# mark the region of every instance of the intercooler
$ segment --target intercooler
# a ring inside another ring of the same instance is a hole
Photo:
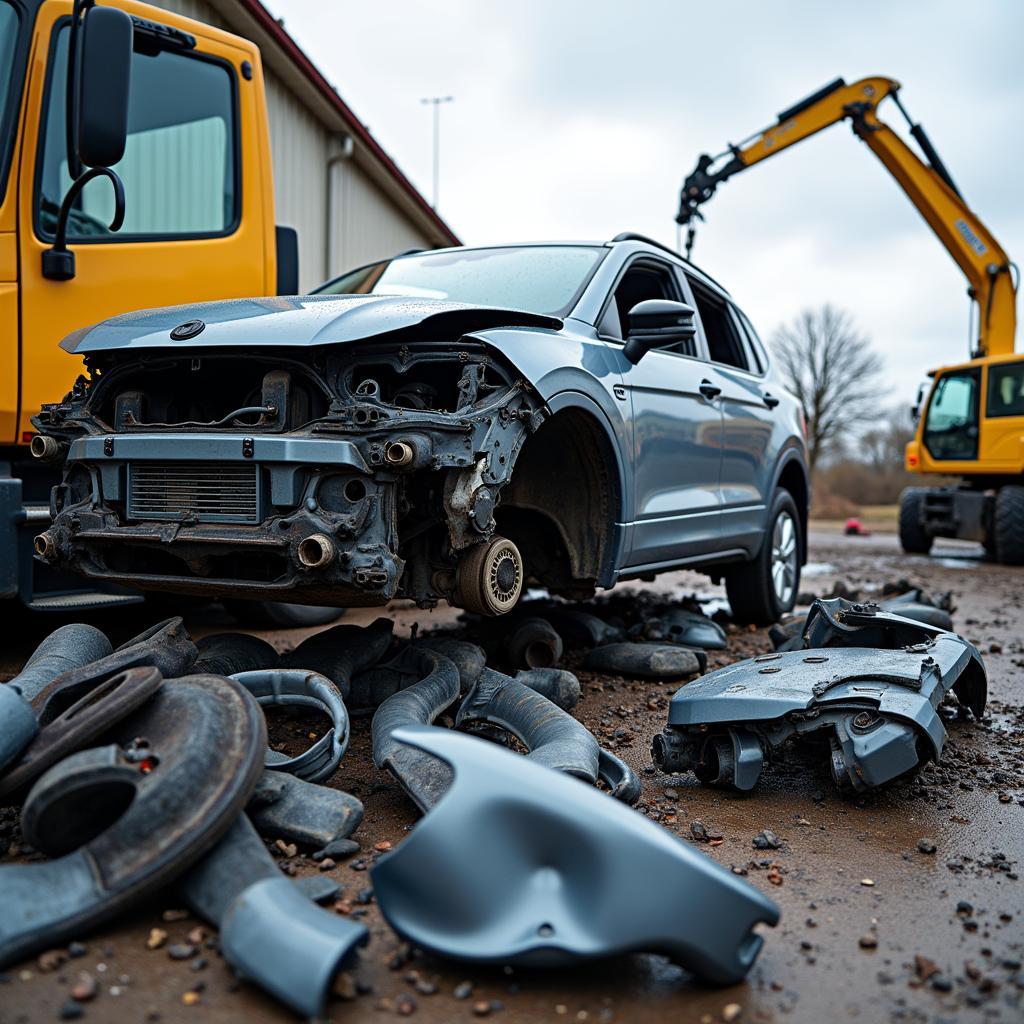
[[[131,520],[175,520],[185,518],[208,522],[241,523],[256,523],[260,522],[259,475],[258,466],[251,462],[223,462],[215,461],[143,461],[129,463],[127,513]]]

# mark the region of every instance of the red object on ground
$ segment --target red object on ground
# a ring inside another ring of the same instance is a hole
[[[859,519],[855,517],[851,517],[846,520],[844,530],[844,534],[848,536],[869,536],[870,532],[863,527]]]

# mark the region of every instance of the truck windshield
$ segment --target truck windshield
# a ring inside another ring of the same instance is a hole
[[[957,370],[943,375],[935,386],[926,415],[923,438],[930,455],[937,460],[968,460],[976,458],[978,442],[978,397],[980,378],[979,369]]]
[[[572,309],[606,250],[599,246],[531,246],[465,249],[409,255],[361,267],[316,289],[318,294],[371,294],[431,298],[517,309],[560,317]]]
[[[20,92],[17,87],[18,69],[15,57],[20,27],[18,11],[6,0],[0,0],[0,202],[4,195],[11,150],[13,143],[17,118],[17,101]]]

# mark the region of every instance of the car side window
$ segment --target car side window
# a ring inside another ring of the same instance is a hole
[[[598,331],[603,336],[621,340],[627,336],[629,325],[628,315],[631,309],[640,302],[652,299],[664,299],[680,301],[680,296],[672,268],[656,260],[641,259],[633,262],[622,276],[598,325]],[[695,354],[695,346],[693,341],[684,343],[675,343],[659,346],[659,350],[675,352],[691,356]]]
[[[727,301],[695,279],[688,276],[696,307],[702,323],[711,361],[749,371],[750,367],[744,344],[736,324],[731,315]]]
[[[761,374],[766,373],[768,368],[768,358],[766,350],[760,338],[749,319],[741,310],[734,306],[733,309],[745,330],[754,360]]]

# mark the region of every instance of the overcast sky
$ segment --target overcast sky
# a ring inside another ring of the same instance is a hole
[[[445,0],[387,3],[268,0],[269,7],[424,194],[431,194],[431,121],[420,97],[452,94],[442,113],[440,212],[466,244],[550,238],[603,239],[634,229],[674,246],[679,185],[702,151],[715,152],[774,121],[776,113],[840,75],[848,81],[880,73],[900,80],[904,105],[927,129],[960,189],[1011,256],[1024,264],[1024,3],[1014,0],[838,4],[789,2],[682,3],[669,0]],[[884,358],[894,385],[892,401],[909,402],[926,368],[965,357],[968,343],[966,281],[899,188],[843,123],[726,183],[706,208],[693,259],[726,285],[765,336],[804,307],[832,302],[849,310]],[[883,119],[903,131],[903,121],[892,102],[880,108]]]

